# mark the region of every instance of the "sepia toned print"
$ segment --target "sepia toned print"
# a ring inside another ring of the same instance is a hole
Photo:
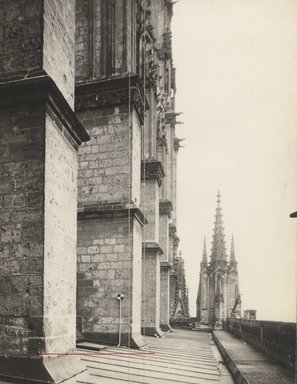
[[[293,266],[295,222],[292,213],[296,210],[295,143],[296,74],[296,28],[293,21],[297,11],[295,2],[226,0],[221,2],[185,0],[0,0],[0,383],[84,383],[88,384],[113,383],[198,383],[294,383],[296,329]]]

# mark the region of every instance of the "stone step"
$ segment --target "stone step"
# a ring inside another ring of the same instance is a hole
[[[89,350],[98,351],[102,351],[107,349],[107,347],[106,346],[91,342],[83,341],[79,341],[81,342],[77,342],[76,347],[79,349]]]

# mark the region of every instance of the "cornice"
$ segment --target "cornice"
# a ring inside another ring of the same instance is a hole
[[[162,163],[159,161],[155,159],[151,159],[149,160],[142,160],[141,165],[141,179],[143,180],[156,179],[158,183],[159,187],[161,186],[163,177],[165,176],[165,174]]]
[[[170,263],[167,261],[161,261],[160,263],[161,269],[166,270],[171,270],[173,268],[171,264],[172,263]]]
[[[126,217],[130,217],[137,220],[142,226],[147,223],[147,221],[144,216],[141,210],[133,204],[127,204],[112,202],[114,203],[108,203],[86,206],[78,206],[77,212],[78,220],[96,219],[119,218]]]
[[[0,107],[6,107],[31,103],[45,102],[50,107],[60,120],[68,132],[78,145],[85,141],[89,141],[90,137],[82,125],[55,83],[50,76],[45,73],[43,75],[17,80],[4,82],[0,83]]]
[[[171,236],[175,236],[177,229],[176,230],[176,225],[171,223],[169,225],[169,235]]]
[[[150,242],[146,241],[142,243],[142,247],[145,255],[145,252],[154,253],[157,255],[155,256],[159,255],[160,256],[164,254],[164,252],[160,246],[155,242]]]
[[[172,204],[170,200],[160,200],[159,203],[159,211],[160,215],[168,215],[169,219],[170,218],[172,209]]]
[[[95,108],[100,108],[131,103],[135,108],[141,123],[143,123],[144,117],[144,112],[150,107],[144,93],[143,88],[138,75],[132,74],[123,76],[116,77],[80,83],[76,83],[75,92],[75,107],[76,111],[80,111]]]

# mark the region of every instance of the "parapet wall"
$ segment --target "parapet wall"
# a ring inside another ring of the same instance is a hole
[[[224,327],[233,334],[239,337],[271,357],[292,369],[295,365],[296,325],[296,323],[269,321],[262,321],[239,319],[228,319]]]

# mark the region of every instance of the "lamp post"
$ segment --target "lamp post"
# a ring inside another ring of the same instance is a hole
[[[117,299],[119,302],[119,339],[118,346],[116,347],[120,347],[121,345],[121,326],[122,310],[122,301],[124,298],[124,294],[121,293],[117,295]]]

